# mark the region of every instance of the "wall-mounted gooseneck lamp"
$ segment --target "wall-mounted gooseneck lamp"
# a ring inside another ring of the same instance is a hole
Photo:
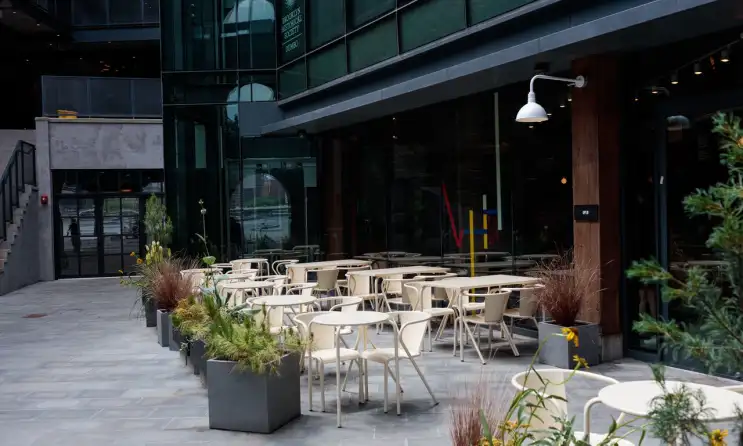
[[[524,123],[543,122],[548,120],[549,118],[544,108],[536,102],[534,90],[534,83],[536,79],[541,79],[565,82],[577,88],[582,88],[586,85],[586,81],[583,76],[579,76],[573,79],[538,74],[532,77],[530,84],[530,89],[527,103],[519,111],[516,117],[516,121]]]

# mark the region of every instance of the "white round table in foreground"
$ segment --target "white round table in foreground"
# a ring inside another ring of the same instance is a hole
[[[349,326],[367,326],[390,321],[388,314],[379,312],[369,311],[357,311],[355,312],[333,312],[315,317],[310,323],[310,325],[314,324],[338,327],[336,331],[336,351],[337,417],[337,427],[341,428],[341,390],[340,367],[341,362],[340,357],[340,327]],[[399,377],[399,361],[395,361],[395,376]],[[396,334],[393,340],[393,345],[398,346],[396,331],[392,332]],[[399,395],[400,378],[398,378],[395,383],[398,386],[397,393]],[[359,379],[359,388],[362,389],[361,382],[362,379],[360,374]],[[398,415],[400,412],[400,401],[398,398]],[[358,398],[363,398],[361,390]]]
[[[599,391],[598,397],[603,404],[626,414],[641,417],[646,417],[652,409],[651,404],[653,399],[663,394],[663,390],[656,381],[630,381],[607,386]],[[737,418],[736,406],[743,410],[743,395],[723,388],[694,383],[673,381],[666,381],[666,386],[669,392],[676,392],[683,384],[693,392],[701,391],[705,397],[706,407],[710,409],[709,414],[704,418],[708,421],[725,421]]]

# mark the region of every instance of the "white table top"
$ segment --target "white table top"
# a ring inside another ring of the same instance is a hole
[[[267,263],[269,259],[265,258],[245,258],[243,259],[237,259],[232,261],[231,263]]]
[[[439,280],[429,281],[424,282],[426,286],[438,288],[457,289],[475,288],[501,286],[518,285],[526,285],[535,284],[541,282],[538,278],[522,276],[506,275],[485,275],[487,276],[467,277],[457,277]]]
[[[268,296],[257,298],[251,302],[255,305],[265,305],[268,307],[279,307],[301,305],[305,305],[311,303],[316,300],[314,296],[294,295],[276,295],[272,296]]]
[[[643,417],[647,416],[651,408],[651,402],[656,397],[662,395],[662,389],[656,381],[630,381],[607,386],[599,391],[598,396],[604,404],[626,414]],[[709,415],[705,418],[710,421],[723,421],[737,418],[736,407],[743,408],[743,395],[723,388],[687,382],[666,381],[666,385],[669,391],[676,391],[682,384],[691,390],[703,392],[706,402],[706,407],[711,409]]]
[[[351,259],[345,259],[343,260],[321,261],[316,262],[300,263],[296,263],[288,265],[287,264],[287,268],[302,268],[306,269],[311,268],[315,268],[327,266],[335,266],[339,267],[346,266],[363,265],[367,265],[372,262],[363,260]]]
[[[376,324],[384,322],[389,320],[389,315],[385,313],[370,311],[356,311],[354,312],[333,312],[315,317],[311,322],[312,323],[329,326],[355,326]]]
[[[347,274],[367,277],[379,277],[391,275],[397,275],[422,273],[431,272],[448,272],[447,268],[432,266],[419,265],[417,266],[413,266],[393,268],[376,269],[353,271],[351,271]]]
[[[235,282],[222,285],[220,286],[224,289],[233,290],[238,290],[256,288],[263,288],[274,287],[275,283],[267,281],[243,281],[239,282]]]

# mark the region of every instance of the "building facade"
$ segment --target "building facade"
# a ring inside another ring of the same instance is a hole
[[[686,321],[693,317],[659,301],[656,290],[626,280],[624,271],[633,260],[654,256],[671,269],[695,262],[715,262],[715,255],[704,247],[710,223],[689,221],[680,203],[684,195],[722,176],[710,127],[710,113],[741,108],[743,5],[730,0],[627,0],[605,1],[521,0],[499,1],[465,0],[211,0],[195,5],[183,0],[161,1],[166,196],[176,224],[178,248],[198,250],[193,234],[204,231],[222,258],[244,256],[258,249],[318,245],[327,258],[348,257],[372,251],[401,250],[435,256],[470,250],[470,238],[463,236],[472,210],[478,229],[488,224],[488,241],[478,234],[474,248],[517,255],[562,252],[570,248],[601,271],[601,282],[584,318],[601,323],[605,359],[628,355],[657,360],[656,339],[638,337],[630,328],[640,311]],[[513,120],[526,99],[530,78],[536,73],[588,78],[586,88],[571,88],[563,84],[537,80],[534,90],[551,118],[545,123],[521,124]],[[589,221],[575,220],[576,205],[598,211]],[[201,198],[208,210],[204,230],[198,210]],[[515,261],[507,270],[524,271]]]

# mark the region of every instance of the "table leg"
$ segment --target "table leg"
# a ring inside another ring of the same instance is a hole
[[[337,427],[340,428],[341,426],[341,389],[340,370],[341,366],[340,355],[340,327],[337,327],[335,332],[336,338],[336,369],[337,409]]]
[[[401,391],[401,379],[399,369],[399,341],[398,339],[399,333],[395,325],[393,328],[393,339],[395,347],[395,375],[396,389],[397,411],[398,417],[401,413],[401,397],[400,399]],[[386,388],[386,382],[385,385]]]

